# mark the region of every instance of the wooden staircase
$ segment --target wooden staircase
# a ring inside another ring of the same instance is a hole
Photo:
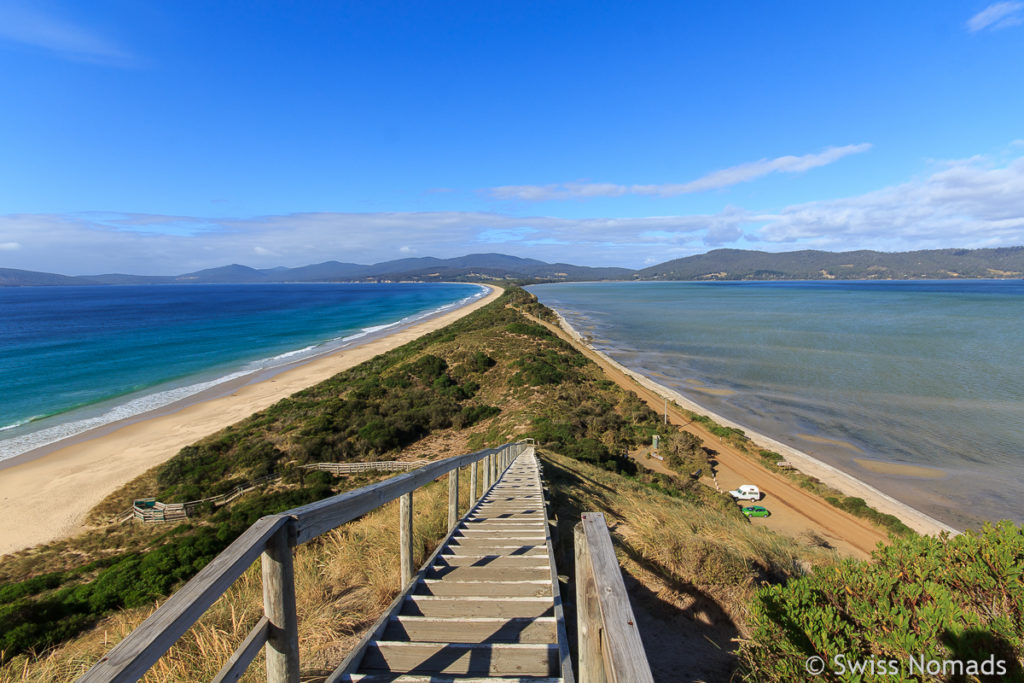
[[[520,455],[461,520],[379,622],[328,681],[375,683],[379,682],[516,681],[540,683],[573,682],[538,460],[532,447]]]

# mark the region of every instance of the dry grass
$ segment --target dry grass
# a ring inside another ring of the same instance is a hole
[[[296,594],[300,635],[300,653],[304,680],[318,680],[335,667],[396,596],[399,590],[398,507],[395,501],[296,549],[295,556]],[[262,583],[258,563],[251,567],[151,670],[144,681],[188,682],[212,678],[262,615]],[[155,607],[122,611],[100,622],[94,629],[38,657],[18,656],[0,668],[0,682],[72,682],[151,614]],[[447,479],[443,478],[414,493],[414,563],[420,566],[447,530]],[[254,662],[242,681],[265,680],[262,653]],[[460,475],[460,512],[467,510],[469,471]]]
[[[775,581],[802,574],[809,565],[836,561],[834,554],[811,543],[802,543],[753,525],[737,514],[666,495],[636,481],[557,454],[544,453],[546,475],[550,479],[559,517],[559,529],[563,547],[559,559],[560,573],[567,573],[562,558],[572,554],[563,546],[572,539],[572,525],[584,511],[602,511],[615,539],[621,565],[629,573],[638,576],[651,573],[660,577],[662,583],[684,590],[694,587],[712,597],[741,629],[746,620],[748,600],[762,580]]]

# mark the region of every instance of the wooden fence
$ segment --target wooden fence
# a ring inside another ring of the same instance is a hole
[[[334,474],[345,474],[369,471],[407,471],[421,467],[429,461],[381,461],[378,462],[319,463],[303,465],[300,468],[324,471]]]
[[[135,500],[130,513],[134,519],[145,522],[164,522],[185,519],[193,515],[202,504],[209,503],[215,505],[224,505],[234,500],[243,494],[260,486],[280,479],[280,475],[268,475],[238,486],[224,494],[203,499],[179,503],[164,503],[151,498]]]
[[[630,605],[610,536],[602,513],[590,512],[582,514],[582,521],[574,528],[575,550],[575,573],[578,643],[578,683],[654,683],[633,612]]]
[[[131,509],[118,519],[122,521],[135,520],[151,523],[156,523],[183,520],[194,515],[198,508],[205,503],[224,505],[234,500],[243,494],[260,486],[280,479],[280,475],[269,475],[241,485],[222,495],[181,503],[164,503],[152,498],[135,500]],[[425,461],[381,461],[379,462],[332,463],[317,463],[299,466],[302,468],[329,472],[335,475],[371,471],[380,471],[387,472],[411,470],[422,466]]]
[[[290,683],[299,681],[299,656],[292,549],[400,497],[399,523],[401,579],[404,588],[413,578],[412,494],[415,490],[447,473],[449,480],[449,529],[458,522],[458,476],[460,468],[471,466],[471,505],[476,501],[477,462],[482,476],[482,492],[486,492],[513,460],[534,442],[530,439],[426,464],[417,469],[365,487],[258,520],[78,680],[83,683],[136,681],[214,604],[257,558],[261,559],[264,600],[264,615],[220,670],[214,681],[238,681],[261,648],[265,648],[268,683]]]

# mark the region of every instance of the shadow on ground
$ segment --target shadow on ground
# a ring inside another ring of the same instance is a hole
[[[627,544],[615,537],[615,543],[641,568],[636,574],[624,570],[623,576],[655,681],[667,683],[726,682],[733,678],[737,665],[734,638],[739,637],[739,631],[732,619],[715,598],[693,584],[667,576]],[[573,529],[584,510],[583,494],[601,500],[615,493],[608,487],[545,460],[543,467],[553,531],[554,549],[559,576],[569,642],[575,668],[577,668],[573,535]]]

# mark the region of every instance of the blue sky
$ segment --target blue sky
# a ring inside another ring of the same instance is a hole
[[[779,251],[1007,246],[1024,244],[1024,2],[502,2],[176,2],[0,0],[0,266],[76,274],[111,272],[172,274],[235,262],[259,267],[294,266],[331,259],[368,263],[410,256],[449,256],[492,251],[577,264],[638,267],[722,247]]]

